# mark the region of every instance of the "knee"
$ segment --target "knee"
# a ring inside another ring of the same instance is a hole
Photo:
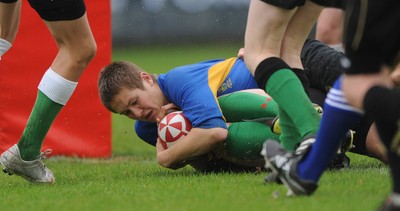
[[[319,25],[316,31],[316,39],[329,45],[339,44],[343,41],[341,41],[342,36],[342,32],[339,26],[329,25],[321,25],[320,27]]]
[[[76,47],[72,48],[74,50],[69,50],[69,55],[71,56],[72,60],[71,59],[72,65],[76,67],[74,69],[82,70],[86,68],[88,64],[89,64],[96,54],[97,50],[97,46],[95,42],[91,42],[84,42],[84,44]]]
[[[87,42],[80,52],[81,52],[80,55],[79,62],[80,60],[82,64],[83,63],[87,65],[94,57],[96,55],[97,49],[97,45],[95,41],[91,41],[93,42]]]
[[[68,60],[71,64],[71,65],[75,67],[74,69],[84,69],[94,57],[97,51],[97,46],[95,41],[94,38],[90,37],[90,38],[78,40],[71,41],[67,39],[57,39],[56,37],[56,42],[59,48],[59,52],[58,55],[64,58],[68,58]]]

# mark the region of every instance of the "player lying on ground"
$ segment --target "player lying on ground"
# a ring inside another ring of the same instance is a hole
[[[272,120],[277,117],[278,109],[276,102],[261,89],[253,89],[249,90],[244,90],[221,96],[217,99],[227,123],[228,131],[228,137],[222,145],[204,156],[185,163],[188,163],[198,170],[205,171],[243,171],[261,169],[264,162],[263,158],[260,153],[262,146],[266,139],[275,137],[278,141],[280,136],[274,133],[271,127]],[[343,154],[348,151],[353,137],[349,137],[346,141],[337,157],[331,161],[331,168],[340,168],[347,167],[349,163],[349,159]],[[174,107],[170,104],[164,107]],[[170,110],[171,112],[176,110]]]
[[[216,97],[241,90],[257,88],[256,84],[250,73],[246,70],[243,60],[236,58],[232,58],[224,60],[214,60],[174,69],[166,74],[159,75],[156,81],[155,76],[143,71],[134,64],[125,62],[114,62],[102,70],[99,82],[99,89],[102,102],[110,111],[128,116],[129,118],[151,122],[155,122],[159,116],[162,106],[172,103],[180,108],[192,123],[192,129],[184,139],[167,150],[157,149],[157,159],[159,164],[165,167],[174,168],[183,161],[205,154],[215,149],[219,144],[223,144],[227,138],[228,134],[226,123]]]
[[[309,95],[312,102],[322,106],[327,93],[337,77],[339,77],[343,69],[336,64],[344,55],[343,53],[339,52],[316,40],[307,40],[303,48],[301,60],[304,64],[306,73],[310,84]],[[351,152],[374,157],[384,162],[386,162],[385,154],[377,136],[375,127],[372,125],[372,119],[368,116],[364,116],[360,122],[352,129],[357,132],[353,140],[355,147],[351,148]],[[150,144],[155,146],[157,141],[157,128],[156,123],[137,121],[135,123],[135,130],[140,138]],[[242,48],[238,53],[238,57],[242,58],[243,56]],[[400,73],[391,75],[399,78]],[[284,146],[287,150],[289,148]]]
[[[242,60],[237,58],[231,58],[226,60],[213,60],[176,68],[165,74],[159,75],[157,79],[155,75],[145,72],[135,65],[127,62],[115,62],[102,69],[99,80],[99,91],[102,102],[110,111],[124,115],[130,118],[139,120],[139,136],[143,138],[150,143],[154,144],[154,135],[157,140],[157,127],[155,123],[160,116],[162,106],[172,103],[179,107],[193,124],[193,128],[187,137],[167,150],[157,144],[157,159],[160,165],[171,168],[181,167],[180,163],[212,151],[225,142],[228,136],[227,126],[219,104],[215,97],[241,90],[257,88],[254,80],[247,70]],[[143,136],[146,127],[154,132]]]
[[[213,150],[203,156],[185,162],[185,164],[189,164],[197,170],[208,172],[209,171],[254,171],[257,169],[261,169],[264,162],[263,158],[260,154],[260,150],[262,149],[262,145],[266,138],[270,138],[274,137],[279,139],[279,135],[275,134],[271,131],[270,123],[277,114],[278,109],[276,104],[262,89],[253,89],[235,92],[218,97],[218,102],[222,112],[227,122],[228,134],[227,138],[224,143],[220,145]],[[175,108],[173,104],[169,104],[165,107],[176,109],[167,109],[172,112],[180,108]]]

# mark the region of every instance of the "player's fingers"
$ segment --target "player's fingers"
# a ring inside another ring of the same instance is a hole
[[[170,103],[161,107],[164,109],[166,110],[164,111],[167,111],[171,109],[174,109],[179,108],[177,106],[172,103]]]
[[[240,48],[238,52],[237,57],[243,59],[244,57],[244,48]]]
[[[164,151],[165,149],[161,142],[159,138],[157,138],[156,148],[157,152]]]
[[[157,123],[160,123],[161,119],[162,119],[166,116],[167,112],[167,111],[163,105],[163,108],[162,106],[159,114],[157,118],[156,119]]]
[[[174,111],[176,111],[178,107],[172,103],[169,103],[169,104],[162,106],[159,114],[157,119],[156,119],[158,123],[169,113],[172,112],[171,109]]]

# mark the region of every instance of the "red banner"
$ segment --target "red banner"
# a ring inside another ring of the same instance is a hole
[[[111,153],[111,114],[101,104],[98,96],[97,81],[99,70],[111,61],[111,20],[110,1],[86,1],[87,13],[92,31],[97,43],[97,54],[83,74],[73,95],[54,122],[44,142],[42,149],[53,149],[52,156],[59,155],[85,157],[109,157]],[[36,98],[38,85],[44,73],[50,66],[57,53],[56,43],[43,22],[38,15],[30,6],[27,1],[23,1],[21,21],[17,37],[10,50],[3,55],[0,65],[0,152],[4,151],[14,144],[18,142],[27,121]]]

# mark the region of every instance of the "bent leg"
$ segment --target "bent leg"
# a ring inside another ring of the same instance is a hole
[[[54,71],[66,79],[72,81],[78,81],[81,75],[86,67],[95,55],[97,48],[86,14],[78,19],[70,21],[45,21],[52,35],[57,43],[59,50],[51,66]]]
[[[265,92],[261,90],[265,95],[261,95],[256,93],[248,92],[250,90],[246,90],[241,92],[237,92],[221,96],[218,99],[219,104],[225,118],[227,122],[239,122],[249,120],[260,119],[271,120],[277,116],[278,112],[278,107],[276,103],[272,98],[265,94]]]
[[[45,21],[45,22],[56,41],[59,48],[58,53],[52,64],[43,77],[39,85],[39,89],[36,101],[32,110],[30,117],[18,144],[21,153],[21,157],[25,160],[31,160],[36,159],[40,152],[41,146],[48,131],[59,112],[72,95],[77,85],[77,81],[84,70],[95,54],[96,46],[86,15],[86,14],[75,20],[63,21]]]
[[[225,151],[228,157],[243,160],[261,160],[262,158],[260,153],[262,149],[263,143],[268,139],[279,140],[279,135],[274,134],[271,130],[269,126],[264,123],[256,122],[237,122],[235,123],[231,123],[228,128],[228,136],[225,142]]]

